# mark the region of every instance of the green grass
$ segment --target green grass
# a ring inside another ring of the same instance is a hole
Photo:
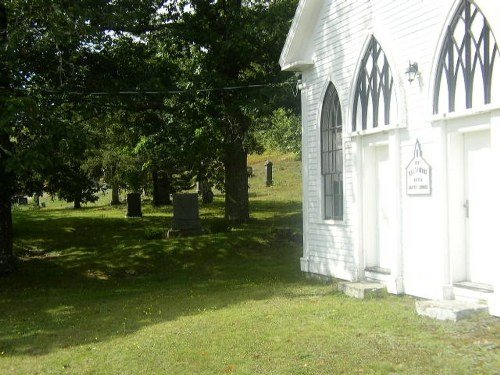
[[[252,221],[229,232],[209,233],[196,237],[162,239],[153,234],[163,231],[171,225],[171,208],[155,209],[146,203],[141,219],[125,219],[126,208],[95,204],[76,212],[56,202],[41,210],[15,210],[16,253],[20,256],[19,272],[0,281],[0,374],[367,374],[496,374],[500,366],[500,321],[485,314],[456,323],[440,322],[416,316],[413,298],[387,295],[380,298],[353,300],[336,291],[335,284],[309,280],[300,273],[301,240],[300,163],[287,155],[266,155],[250,157],[256,176],[250,180]],[[201,207],[202,226],[209,228],[223,216],[223,198],[217,195],[215,204]],[[274,164],[274,187],[265,188],[264,161],[270,157]]]

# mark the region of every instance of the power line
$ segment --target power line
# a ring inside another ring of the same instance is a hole
[[[281,87],[285,85],[281,84],[257,84],[255,85],[229,86],[226,87],[214,88],[194,89],[176,90],[148,91],[139,90],[123,91],[113,92],[111,91],[93,92],[86,94],[89,95],[98,96],[107,95],[151,95],[174,94],[180,94],[189,92],[194,93],[198,93],[220,91],[227,91],[247,89],[269,87]]]
[[[187,93],[198,93],[222,91],[233,91],[258,88],[278,88],[288,86],[293,87],[293,83],[287,81],[281,83],[273,84],[269,83],[263,84],[243,85],[235,86],[227,86],[215,88],[188,89],[180,90],[137,90],[115,91],[95,91],[91,92],[77,91],[53,90],[42,89],[41,91],[52,94],[64,94],[84,96],[118,96],[123,95],[123,96],[146,95],[171,95]],[[16,91],[19,92],[27,92],[31,90],[27,89],[15,89],[0,87],[0,94]]]

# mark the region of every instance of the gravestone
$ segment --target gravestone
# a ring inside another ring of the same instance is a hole
[[[23,205],[27,205],[28,203],[28,198],[24,196],[18,195],[12,197],[11,202],[14,204]]]
[[[168,237],[174,237],[180,235],[196,235],[202,233],[202,229],[199,214],[198,196],[194,193],[190,194],[175,194],[173,200],[173,209],[174,215],[171,229],[168,233]]]
[[[172,203],[170,197],[170,180],[169,175],[165,173],[160,171],[156,171],[152,173],[153,183],[153,204],[156,206],[169,205]]]
[[[266,168],[266,186],[268,187],[273,185],[273,163],[269,160],[267,160],[265,164]]]
[[[156,199],[154,203],[157,206],[166,205],[170,205],[171,203],[170,194],[170,190],[168,186],[161,184],[157,186],[157,194],[155,195]]]
[[[139,193],[130,193],[128,194],[127,195],[127,217],[142,217],[141,204],[141,194]]]

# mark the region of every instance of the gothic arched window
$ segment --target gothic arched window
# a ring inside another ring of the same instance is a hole
[[[352,131],[372,129],[377,128],[380,124],[387,125],[394,120],[396,108],[395,97],[393,90],[394,82],[389,65],[388,61],[381,47],[375,38],[372,37],[362,61],[355,88],[352,124]]]
[[[342,129],[342,116],[339,98],[336,90],[333,84],[329,83],[324,97],[321,115],[321,157],[323,185],[324,215],[324,219],[330,219],[343,220],[343,152]]]
[[[489,104],[492,99],[492,90],[494,90],[494,73],[499,69],[494,66],[499,57],[499,49],[486,19],[478,7],[470,0],[462,0],[453,19],[448,27],[438,63],[434,91],[433,110],[434,114],[445,111],[452,112],[461,109],[467,109],[478,104]],[[495,75],[498,80],[500,72],[498,71]]]

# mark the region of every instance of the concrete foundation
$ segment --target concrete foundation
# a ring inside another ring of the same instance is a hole
[[[338,286],[338,290],[351,297],[362,299],[369,296],[377,296],[381,294],[385,291],[385,286],[379,283],[371,282],[339,282]]]
[[[488,310],[487,304],[475,302],[451,300],[443,301],[427,301],[416,301],[416,307],[417,313],[422,316],[426,316],[438,320],[444,320],[457,321],[479,312]]]

